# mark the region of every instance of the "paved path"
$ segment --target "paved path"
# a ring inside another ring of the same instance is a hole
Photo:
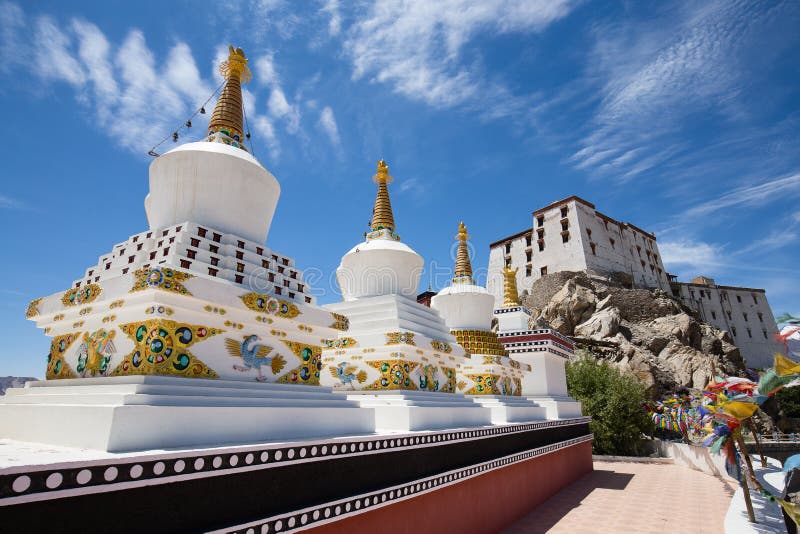
[[[729,486],[715,477],[685,467],[669,464],[595,461],[593,472],[558,493],[506,530],[503,534],[558,533],[580,534],[619,533],[651,533],[655,534],[678,533],[722,533],[724,518],[733,494]]]

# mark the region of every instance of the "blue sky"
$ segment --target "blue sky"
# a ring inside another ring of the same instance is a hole
[[[449,265],[458,221],[464,219],[474,240],[476,269],[486,268],[489,242],[531,226],[530,211],[574,193],[594,202],[600,211],[657,233],[661,253],[669,271],[685,280],[702,273],[723,284],[765,288],[775,313],[800,313],[800,37],[800,5],[796,2],[716,2],[464,1],[290,2],[227,2],[70,2],[0,3],[0,102],[5,124],[0,193],[0,374],[42,376],[48,341],[23,315],[30,299],[64,290],[114,244],[147,227],[143,206],[151,146],[175,129],[220,83],[215,69],[229,42],[246,50],[254,75],[245,92],[254,153],[282,184],[282,193],[267,245],[296,259],[330,303],[330,278],[341,256],[362,236],[372,208],[375,159],[385,157],[396,179],[391,191],[399,234],[429,262],[429,272]],[[201,120],[181,141],[199,138],[204,128]]]

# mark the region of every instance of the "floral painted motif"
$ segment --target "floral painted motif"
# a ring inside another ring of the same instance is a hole
[[[414,362],[398,359],[391,360],[369,361],[367,363],[378,370],[381,374],[380,378],[363,389],[370,390],[417,390],[417,387],[410,375],[419,364]]]
[[[385,334],[387,339],[386,344],[389,345],[396,344],[400,344],[415,345],[414,338],[414,333],[408,332],[388,332]]]
[[[281,383],[313,385],[319,385],[320,373],[322,368],[321,347],[288,340],[281,340],[301,361],[300,365],[279,378],[276,382]]]
[[[145,321],[124,324],[119,327],[135,343],[135,347],[113,371],[112,375],[171,375],[202,378],[216,378],[218,374],[193,355],[188,349],[193,345],[223,331],[219,329],[182,323],[166,319],[149,319]]]
[[[357,340],[348,336],[343,338],[331,339],[323,339],[322,341],[326,348],[344,349],[354,347],[357,345]]]
[[[39,315],[38,306],[43,299],[38,297],[30,302],[26,311],[26,318],[30,319],[35,317]]]
[[[301,313],[297,306],[290,302],[276,298],[270,295],[256,293],[252,292],[244,295],[240,297],[244,304],[251,310],[290,319],[296,317]]]
[[[444,353],[448,353],[452,352],[452,347],[447,343],[441,340],[433,339],[431,341],[431,345],[434,350],[439,351]]]
[[[78,376],[65,360],[65,353],[78,337],[78,333],[71,333],[54,337],[51,341],[50,351],[47,358],[46,378],[49,380],[54,379],[73,378],[77,378]]]
[[[465,377],[473,381],[474,383],[473,387],[464,393],[468,395],[478,395],[482,394],[489,395],[499,395],[501,392],[497,384],[499,377],[498,375],[490,374],[465,374]]]
[[[150,288],[155,288],[183,295],[191,296],[191,292],[182,284],[187,280],[193,278],[193,275],[169,268],[163,267],[142,268],[134,272],[135,282],[130,292],[140,291]]]
[[[345,331],[349,330],[349,319],[344,315],[336,313],[331,313],[332,318],[334,319],[334,323],[331,324],[330,327],[338,330]]]
[[[89,303],[95,300],[102,292],[102,288],[97,284],[89,284],[81,287],[70,289],[64,293],[61,300],[62,304],[66,307]]]

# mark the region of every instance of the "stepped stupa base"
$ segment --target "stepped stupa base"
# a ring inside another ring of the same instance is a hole
[[[4,438],[115,452],[250,443],[374,433],[374,413],[324,387],[154,376],[122,376],[30,382],[23,388],[10,389],[0,400],[0,432]]]
[[[546,410],[546,419],[566,419],[582,417],[582,403],[568,396],[523,396],[528,400],[533,402],[542,407]]]
[[[497,395],[476,395],[468,397],[485,408],[491,409],[491,420],[492,424],[500,424],[519,423],[537,421],[548,419],[546,409],[525,398],[511,396]]]
[[[395,432],[433,430],[468,427],[479,427],[491,424],[491,412],[463,395],[445,393],[414,391],[379,391],[367,393],[358,393],[347,395],[348,399],[359,403],[362,408],[372,408],[375,413],[375,431],[380,432]]]

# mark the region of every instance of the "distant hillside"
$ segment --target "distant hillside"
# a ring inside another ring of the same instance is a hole
[[[21,377],[8,376],[4,377],[0,377],[0,395],[5,393],[7,389],[15,387],[22,387],[26,382],[38,380],[37,378],[33,377]]]

